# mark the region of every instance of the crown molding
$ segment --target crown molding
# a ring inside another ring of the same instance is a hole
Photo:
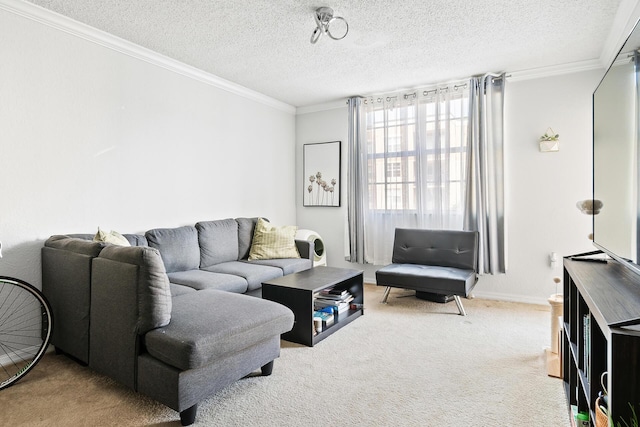
[[[509,81],[519,81],[533,79],[543,78],[572,73],[594,70],[601,70],[605,68],[599,59],[595,59],[593,60],[589,60],[544,67],[508,72],[506,73]]]
[[[163,55],[113,35],[31,3],[19,0],[0,0],[0,9],[31,20],[82,39],[154,65],[248,99],[291,114],[297,113],[295,107],[227,80]]]
[[[296,115],[306,114],[337,109],[343,108],[347,108],[347,99],[341,99],[341,100],[324,103],[301,107],[296,108]]]
[[[505,72],[509,81],[521,81],[555,76],[572,73],[594,70],[602,70],[606,69],[598,58],[593,60],[583,61],[538,68],[509,72]],[[296,115],[318,112],[335,109],[346,108],[346,99],[341,100],[297,108]]]
[[[604,68],[608,68],[612,63],[638,21],[640,17],[640,0],[623,0],[620,4],[615,16],[614,21],[600,56],[600,62]]]

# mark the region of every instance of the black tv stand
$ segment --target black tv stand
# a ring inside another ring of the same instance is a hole
[[[604,392],[601,380],[602,373],[607,372],[604,385],[608,393],[611,425],[630,425],[633,413],[640,409],[640,388],[637,380],[640,376],[640,365],[637,358],[640,352],[640,278],[633,272],[617,262],[602,264],[577,262],[564,259],[563,300],[562,360],[563,366],[562,373],[568,404],[590,414],[590,426],[595,426],[597,408],[596,401],[600,392]]]

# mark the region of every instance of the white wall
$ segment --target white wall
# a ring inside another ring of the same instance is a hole
[[[544,303],[550,294],[555,292],[554,277],[561,276],[561,258],[556,269],[549,266],[549,254],[556,251],[560,257],[594,249],[587,237],[591,230],[591,219],[576,208],[575,202],[591,197],[591,95],[605,70],[597,70],[529,80],[507,81],[505,127],[506,197],[509,269],[506,275],[482,276],[474,292],[477,297]],[[355,267],[344,261],[344,224],[346,213],[344,193],[341,208],[302,207],[302,187],[299,182],[296,189],[298,226],[318,231],[325,243],[328,264],[339,267]],[[298,115],[296,123],[297,157],[300,166],[303,144],[317,142],[339,140],[343,141],[343,185],[346,181],[347,107],[343,107]],[[538,139],[550,127],[560,135],[560,151],[555,153],[540,153],[538,147]],[[379,266],[355,265],[365,270],[365,279],[375,284],[375,271]],[[302,172],[299,166],[295,174],[301,183]]]
[[[0,239],[4,245],[0,274],[19,277],[40,287],[40,249],[44,240],[52,234],[96,231],[96,227],[128,233],[142,232],[155,227],[171,227],[208,220],[245,216],[264,216],[279,224],[295,223],[295,118],[293,113],[229,92],[0,9],[0,207]]]
[[[556,269],[549,268],[548,255],[553,251],[563,256],[594,250],[588,236],[592,229],[591,217],[583,214],[576,207],[576,201],[590,198],[592,193],[592,94],[605,70],[598,70],[510,83],[507,89],[506,106],[506,206],[508,213],[508,244],[509,270],[506,275],[486,276],[481,278],[477,287],[477,296],[545,302],[547,296],[555,291],[554,276],[562,277],[562,263],[560,259]],[[537,139],[549,126],[560,135],[560,151],[555,153],[540,153],[537,146]]]
[[[325,251],[327,258],[327,264],[331,266],[353,268],[353,265],[344,261],[344,243],[347,191],[347,136],[348,132],[347,109],[345,104],[343,108],[332,109],[313,113],[297,115],[296,122],[297,160],[296,174],[297,224],[301,229],[310,229],[318,233],[326,244]],[[303,194],[307,186],[307,177],[303,176],[302,161],[304,144],[331,141],[341,141],[342,154],[341,159],[341,207],[303,207]]]

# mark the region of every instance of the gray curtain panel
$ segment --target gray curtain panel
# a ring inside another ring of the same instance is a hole
[[[473,77],[470,81],[470,107],[468,139],[469,137],[468,165],[464,228],[468,230],[476,230],[480,231],[479,274],[488,274],[505,273],[507,268],[505,215],[504,202],[504,105],[505,75],[487,75],[480,77]]]
[[[348,116],[349,120],[348,129],[348,157],[347,174],[348,178],[347,201],[347,237],[348,247],[344,258],[351,263],[364,263],[364,220],[365,216],[364,203],[365,198],[363,193],[367,188],[362,186],[362,177],[366,170],[366,153],[359,149],[361,137],[361,132],[365,132],[365,127],[362,122],[363,116],[360,108],[362,99],[358,97],[348,98]]]

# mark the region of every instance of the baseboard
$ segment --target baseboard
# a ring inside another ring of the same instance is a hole
[[[485,292],[478,292],[474,290],[473,293],[474,297],[484,299],[511,302],[524,303],[538,305],[544,305],[548,306],[547,298],[534,297],[521,295],[507,294],[503,293]]]

